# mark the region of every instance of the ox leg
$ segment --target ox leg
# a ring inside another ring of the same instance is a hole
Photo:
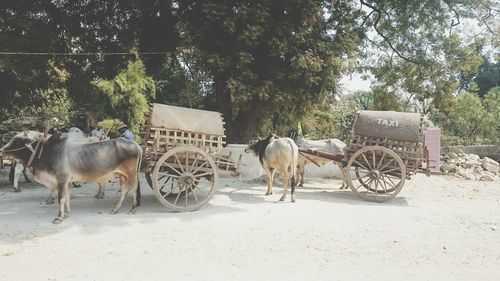
[[[24,165],[20,164],[16,164],[14,169],[13,186],[15,192],[21,192],[21,190],[19,186],[19,178],[24,168]]]
[[[339,167],[342,174],[342,186],[340,187],[341,191],[343,189],[347,189],[348,187],[346,179],[347,175],[347,172],[345,168],[340,166]]]
[[[103,199],[105,194],[105,183],[98,183],[98,191],[96,195],[94,197],[98,199]]]
[[[282,177],[283,183],[283,194],[281,198],[280,197],[280,201],[284,201],[286,198],[286,197],[288,190],[289,185],[290,187],[291,181],[291,173],[287,171],[289,170],[287,169],[280,169],[280,173]]]
[[[45,201],[47,205],[50,205],[55,203],[56,196],[55,195],[55,189],[50,189],[49,197]]]
[[[265,195],[272,195],[272,187],[274,179],[275,169],[271,168],[272,169],[266,169],[267,183],[268,187],[267,191]]]
[[[9,181],[12,185],[14,183],[14,179],[16,163],[14,160],[11,160],[11,164],[9,172]]]
[[[24,167],[22,172],[24,176],[25,180],[25,182],[30,183],[32,182],[29,178],[27,174],[27,170],[26,166],[23,165],[23,167]]]
[[[53,221],[54,224],[58,224],[61,223],[66,216],[65,212],[66,204],[68,196],[67,193],[69,192],[68,189],[68,181],[66,180],[64,181],[58,181],[58,182],[57,186],[58,190],[59,214],[58,215]]]
[[[136,173],[134,177],[134,175],[132,175],[128,178],[130,179],[129,184],[133,194],[133,203],[131,208],[129,211],[129,213],[135,213],[137,208],[139,204],[138,199],[138,184],[139,186],[138,180],[138,176]]]
[[[64,218],[67,218],[69,215],[71,211],[70,208],[70,192],[69,187],[66,193],[65,210]]]
[[[130,188],[128,187],[127,182],[124,176],[122,175],[121,174],[119,178],[120,180],[120,198],[116,205],[115,206],[111,211],[110,213],[112,214],[116,214],[120,208]]]
[[[305,170],[305,166],[299,165],[297,167],[297,179],[299,182],[299,186],[302,187],[304,186],[304,178]]]

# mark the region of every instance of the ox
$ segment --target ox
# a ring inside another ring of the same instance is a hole
[[[260,139],[251,142],[245,150],[246,153],[251,152],[258,157],[261,164],[266,173],[268,189],[265,195],[271,195],[274,176],[276,170],[278,170],[283,180],[283,194],[279,201],[284,201],[286,197],[289,185],[291,188],[291,201],[295,203],[295,176],[297,164],[298,149],[294,141],[289,138],[278,138],[273,134],[264,139]]]
[[[296,140],[297,145],[301,148],[305,148],[316,149],[322,151],[328,152],[337,155],[343,155],[346,145],[343,141],[336,139],[311,140],[305,139],[302,137],[298,137]],[[303,186],[304,182],[305,166],[310,163],[312,163],[319,167],[333,160],[331,160],[307,154],[299,153],[297,171],[299,182],[299,186]],[[343,183],[340,189],[347,189],[346,175],[347,175],[345,168],[341,164],[334,161],[339,167],[342,174]]]
[[[10,142],[0,149],[4,157],[17,160],[27,164],[32,171],[35,180],[53,190],[57,189],[58,194],[59,210],[58,216],[52,222],[61,223],[68,215],[70,211],[70,200],[68,184],[73,181],[81,181],[101,183],[116,176],[120,177],[121,195],[119,200],[111,212],[113,214],[117,212],[129,190],[133,191],[133,203],[130,212],[135,212],[139,199],[136,191],[138,184],[138,172],[142,155],[140,147],[135,143],[122,138],[94,143],[71,142],[69,137],[65,137],[60,134],[56,134],[45,140],[38,135],[31,132],[23,132],[15,136]]]

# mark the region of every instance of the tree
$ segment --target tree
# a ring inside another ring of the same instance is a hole
[[[113,110],[110,117],[121,119],[128,123],[130,129],[137,134],[141,132],[141,127],[145,121],[145,117],[148,111],[148,100],[155,97],[155,87],[153,79],[145,74],[145,66],[138,57],[134,62],[129,61],[126,69],[122,71],[112,80],[100,80],[95,82],[96,86],[106,95]]]
[[[477,94],[468,93],[464,93],[455,98],[449,114],[444,118],[438,121],[440,126],[444,132],[444,143],[449,145],[454,144],[468,145],[486,143],[498,143],[499,129],[498,121],[500,105],[500,92],[497,88],[488,93],[487,98],[483,103]],[[498,110],[492,112],[489,110]]]
[[[386,91],[383,96],[394,95],[400,99],[404,109],[417,110],[426,113],[434,106],[446,112],[450,110],[452,96],[457,93],[460,76],[474,73],[482,61],[477,49],[478,38],[465,38],[462,23],[466,17],[480,23],[484,26],[485,31],[481,36],[494,36],[494,16],[496,12],[494,5],[494,1],[484,0],[455,1],[451,0],[435,1],[388,1],[360,0],[361,4],[367,12],[362,22],[369,31],[364,42],[362,68],[372,73],[376,80],[374,86],[377,92]]]
[[[485,120],[487,129],[486,130],[486,139],[492,144],[499,144],[500,142],[500,87],[491,88],[485,96],[483,101],[483,105],[487,114]]]
[[[352,2],[340,1],[255,1],[251,3],[238,1],[225,1],[218,3],[210,1],[183,1],[179,5],[179,11],[185,48],[190,52],[195,54],[191,65],[208,72],[213,78],[217,109],[224,114],[229,141],[245,141],[254,136],[260,125],[273,115],[285,112],[297,118],[313,108],[330,102],[336,90],[336,84],[343,66],[343,57],[353,52],[359,40],[356,22],[359,11]]]
[[[500,61],[495,63],[491,61],[487,58],[483,58],[484,63],[480,65],[477,73],[473,81],[478,88],[478,93],[480,97],[484,97],[488,91],[493,88],[500,86]]]

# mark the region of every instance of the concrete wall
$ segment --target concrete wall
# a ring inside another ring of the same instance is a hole
[[[241,154],[242,155],[242,159],[240,163],[239,171],[243,179],[253,179],[265,175],[265,173],[260,164],[258,157],[250,153],[245,153],[244,150],[247,146],[246,144],[228,144],[226,148],[225,147],[226,152],[231,152],[231,160],[237,162]],[[307,164],[305,171],[305,175],[306,179],[309,178],[337,177],[340,177],[341,173],[338,167],[331,162],[326,164],[322,167],[318,167],[313,164]]]

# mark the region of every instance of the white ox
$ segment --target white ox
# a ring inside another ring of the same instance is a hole
[[[343,155],[346,145],[343,141],[336,139],[309,140],[299,137],[296,141],[297,145],[301,148],[317,149],[318,150],[327,152],[338,155]],[[312,163],[319,167],[333,160],[327,159],[300,152],[298,159],[297,172],[299,184],[302,187],[304,183],[305,166],[310,163]],[[345,168],[334,161],[338,166],[342,174],[343,183],[340,189],[347,189],[348,186],[346,182],[346,172]]]
[[[251,151],[258,157],[261,164],[266,173],[268,189],[265,195],[271,195],[274,176],[276,170],[278,170],[283,180],[283,194],[279,201],[284,201],[286,198],[288,187],[291,187],[291,201],[295,203],[295,177],[298,158],[298,147],[292,139],[288,138],[278,138],[274,135],[270,135],[265,139],[259,139],[251,142],[245,152]]]

